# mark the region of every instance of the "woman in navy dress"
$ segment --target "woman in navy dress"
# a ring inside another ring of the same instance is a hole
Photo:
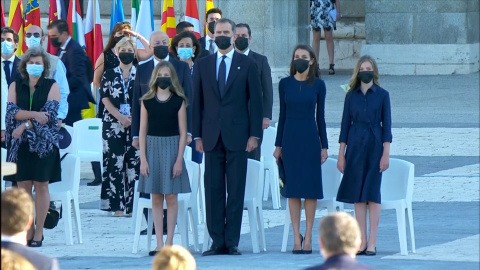
[[[319,78],[318,63],[312,48],[307,45],[298,45],[294,51],[290,68],[290,76],[281,80],[279,84],[280,112],[274,155],[278,162],[279,157],[283,160],[285,172],[285,195],[288,199],[294,235],[294,247],[292,253],[297,254],[310,254],[312,250],[312,229],[315,215],[317,199],[323,199],[321,164],[326,161],[328,145],[324,114],[326,91],[325,82]],[[303,238],[299,231],[301,206],[301,198],[305,198],[306,226],[305,241],[303,244]]]
[[[345,100],[339,141],[340,145],[337,167],[344,175],[336,199],[346,203],[354,203],[355,215],[362,231],[362,243],[358,255],[376,255],[376,238],[381,206],[381,196],[380,191],[382,174],[389,166],[389,153],[392,140],[391,125],[391,113],[389,93],[378,85],[378,70],[375,60],[366,54],[359,59],[350,82],[350,89],[346,95]],[[367,242],[366,215],[367,207],[369,211],[370,234]]]

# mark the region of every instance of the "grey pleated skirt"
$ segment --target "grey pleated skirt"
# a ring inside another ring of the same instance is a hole
[[[146,156],[149,167],[149,173],[148,178],[140,174],[138,190],[141,192],[151,194],[170,194],[187,193],[191,192],[188,174],[185,166],[185,162],[183,160],[182,172],[180,176],[173,178],[173,167],[177,158],[179,145],[179,135],[175,136],[166,137],[154,136],[147,136],[146,143]]]

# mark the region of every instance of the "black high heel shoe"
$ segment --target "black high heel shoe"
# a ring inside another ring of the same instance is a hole
[[[377,252],[376,248],[376,246],[374,251],[371,251],[365,250],[364,255],[369,256],[375,256]]]
[[[364,250],[359,250],[356,255],[358,256],[361,255],[365,255],[367,250],[367,246]]]
[[[299,249],[301,250],[292,250],[292,253],[295,254],[301,254],[305,253],[303,251],[303,249]],[[303,244],[304,239],[302,235],[300,234],[301,242],[301,246],[302,248]]]
[[[329,67],[328,74],[330,75],[334,75],[335,73],[335,69],[334,68],[335,64],[330,64]]]
[[[32,247],[32,245],[32,243],[35,243],[36,246],[33,246],[33,247],[39,247],[42,246],[42,241],[44,240],[44,236],[42,234],[42,240],[40,241],[34,241],[33,238],[29,240],[27,240],[27,245],[28,247]],[[37,246],[38,242],[40,242],[40,245],[38,246],[38,244]]]
[[[308,250],[303,249],[303,245],[302,247],[303,251],[303,254],[312,254],[312,249]]]

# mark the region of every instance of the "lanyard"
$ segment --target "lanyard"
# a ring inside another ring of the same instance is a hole
[[[121,82],[123,86],[124,91],[123,89],[124,101],[126,105],[127,103],[127,97],[128,89],[130,85],[131,80],[130,80],[132,73],[132,68],[131,66],[129,75],[130,74],[128,78],[127,84],[125,84],[125,79],[124,81],[123,73],[122,69],[120,69],[121,73],[120,71]]]

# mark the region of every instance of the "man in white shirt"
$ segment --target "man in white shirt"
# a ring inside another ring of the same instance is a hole
[[[15,81],[16,78],[20,76],[17,68],[20,62],[20,60],[15,54],[18,47],[19,39],[18,35],[12,28],[8,27],[1,28],[1,55],[2,69],[4,70],[8,86],[10,86],[11,82]]]

